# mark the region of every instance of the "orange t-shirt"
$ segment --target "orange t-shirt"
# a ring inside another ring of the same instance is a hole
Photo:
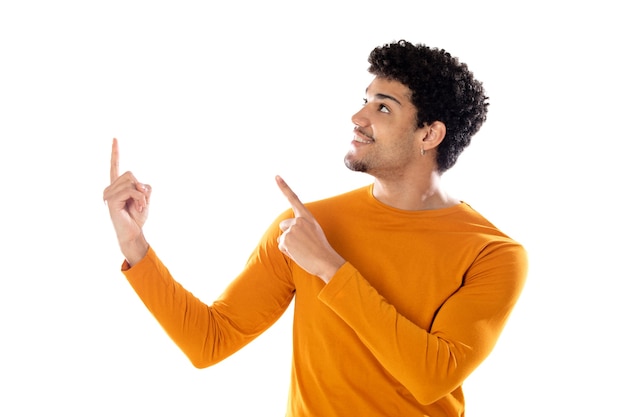
[[[240,349],[273,324],[295,298],[291,384],[287,417],[403,416],[463,416],[465,407],[461,384],[490,353],[523,287],[527,270],[527,256],[522,246],[501,232],[465,203],[439,210],[407,211],[392,208],[376,201],[369,186],[306,205],[322,227],[331,246],[347,261],[327,285],[303,270],[277,249],[278,222],[293,215],[290,209],[279,216],[266,232],[241,273],[212,305],[204,304],[176,282],[151,248],[146,257],[132,268],[123,267],[124,273],[144,303],[195,366],[206,367],[218,362]]]

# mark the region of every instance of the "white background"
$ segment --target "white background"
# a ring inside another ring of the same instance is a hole
[[[488,121],[454,169],[444,176],[449,189],[527,247],[531,267],[525,290],[493,354],[466,383],[467,416],[613,416],[623,412],[624,267],[623,169],[624,58],[622,16],[614,1],[437,2],[428,1],[283,2],[272,0],[231,2],[43,1],[2,1],[0,7],[0,254],[3,268],[0,278],[0,415],[129,416],[157,415],[276,416],[284,415],[290,367],[290,312],[247,348],[212,368],[196,371],[155,322],[119,272],[121,258],[101,194],[108,182],[111,138],[120,139],[122,170],[130,170],[155,189],[146,236],[178,280],[203,300],[211,302],[242,267],[264,229],[287,205],[272,178],[280,173],[305,202],[329,196],[369,183],[370,177],[348,171],[342,161],[352,135],[350,116],[359,109],[368,82],[367,57],[372,47],[401,38],[446,49],[466,63],[484,83],[492,102]]]

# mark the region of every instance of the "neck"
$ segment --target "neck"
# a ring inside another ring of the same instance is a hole
[[[391,180],[386,179],[376,178],[374,183],[373,194],[375,198],[384,204],[398,209],[414,211],[419,210],[431,210],[445,208],[453,206],[459,203],[459,200],[451,197],[444,191],[441,185],[441,176],[436,171],[432,171],[430,174],[411,178],[395,178]]]

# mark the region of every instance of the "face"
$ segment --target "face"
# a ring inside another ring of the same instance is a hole
[[[355,126],[353,139],[349,150],[344,159],[346,166],[352,170],[368,173],[378,178],[401,175],[419,161],[420,151],[420,146],[418,138],[423,129],[416,129],[416,109],[411,100],[411,90],[400,82],[376,77],[366,89],[366,96],[362,109],[351,118]]]

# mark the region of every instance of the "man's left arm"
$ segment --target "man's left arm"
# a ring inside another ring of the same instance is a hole
[[[463,286],[443,304],[437,313],[430,329],[424,329],[399,313],[394,306],[385,300],[351,264],[345,264],[317,296],[323,302],[349,325],[387,371],[406,387],[420,403],[429,404],[448,394],[461,385],[469,375],[491,352],[520,294],[525,281],[527,265],[526,253],[520,245],[512,242],[501,242],[485,249],[467,273]]]

